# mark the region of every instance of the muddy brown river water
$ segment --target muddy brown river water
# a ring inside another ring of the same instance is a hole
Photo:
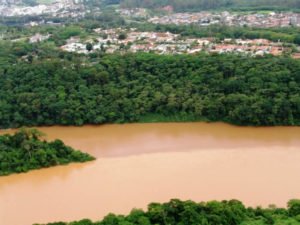
[[[247,205],[252,206],[274,204],[284,207],[289,199],[300,198],[300,127],[277,127],[267,128],[237,127],[219,123],[212,124],[202,123],[159,123],[157,124],[140,124],[70,127],[41,127],[40,130],[47,134],[48,139],[59,138],[72,147],[89,153],[97,157],[96,161],[80,164],[76,164],[32,171],[29,173],[0,177],[0,225],[30,225],[34,223],[42,223],[58,221],[68,221],[86,218],[98,220],[110,212],[117,213],[128,213],[133,208],[145,208],[149,202],[164,202],[172,198],[189,199],[196,201],[235,199],[241,200]]]

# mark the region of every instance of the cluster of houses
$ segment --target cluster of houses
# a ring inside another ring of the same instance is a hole
[[[6,40],[10,40],[12,42],[18,42],[27,41],[32,44],[42,42],[48,40],[51,36],[51,34],[43,34],[37,33],[33,35],[28,37],[24,36],[18,37],[20,38],[13,39],[6,37],[5,36],[5,35],[0,33],[0,39],[4,39],[4,36]]]
[[[0,5],[12,5],[12,4],[16,5],[17,4],[21,4],[22,2],[22,0],[0,0]]]
[[[148,21],[155,24],[174,24],[178,25],[189,24],[198,24],[201,26],[206,26],[216,24],[220,24],[230,26],[240,26],[259,27],[263,28],[274,27],[281,27],[296,26],[300,27],[300,14],[298,13],[287,12],[281,13],[269,12],[271,13],[248,13],[250,14],[231,13],[226,11],[221,13],[213,12],[184,13],[176,13],[159,17],[158,16],[150,18]]]
[[[76,37],[70,37],[72,38],[68,39],[66,44],[60,47],[61,49],[61,50],[69,52],[74,52],[82,54],[88,54],[89,52],[86,47],[88,45],[85,43],[81,42],[80,38]],[[95,49],[97,48],[93,48],[93,51],[97,50]]]
[[[116,12],[120,13],[121,16],[137,18],[144,18],[149,16],[149,14],[147,10],[148,9],[142,8],[120,8],[122,9],[117,9]]]
[[[203,51],[211,53],[235,53],[253,55],[260,55],[271,54],[277,56],[290,51],[291,49],[283,46],[281,42],[276,43],[265,39],[244,40],[240,39],[226,39],[221,41],[214,38],[185,38],[179,35],[166,32],[140,32],[134,29],[126,30],[120,28],[103,30],[99,28],[94,30],[97,34],[98,37],[86,41],[82,41],[78,38],[71,37],[65,45],[60,47],[63,51],[74,52],[87,54],[91,52],[99,51],[104,51],[107,53],[112,53],[120,51],[137,52],[154,52],[160,54],[191,54]],[[92,46],[89,50],[86,43],[90,43]]]
[[[75,18],[82,17],[85,15],[84,9],[84,5],[82,4],[77,3],[77,1],[71,0],[57,0],[49,4],[40,4],[33,6],[27,6],[16,4],[8,5],[4,4],[0,5],[0,15],[5,17],[20,16],[29,16],[49,15],[53,17],[71,17]]]
[[[277,43],[264,39],[245,40],[239,39],[226,39],[220,43],[216,44],[211,47],[210,52],[223,53],[240,53],[254,55],[259,55],[261,56],[266,54],[270,54],[276,56],[282,55],[285,52],[287,52],[291,50],[283,46],[283,44],[279,42]]]
[[[29,38],[29,43],[36,43],[44,41],[50,38],[51,35],[49,34],[44,35],[39,33],[37,33]]]

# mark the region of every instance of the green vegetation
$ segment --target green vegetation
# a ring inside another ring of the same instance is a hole
[[[66,146],[62,141],[58,140],[50,142],[43,141],[40,139],[41,135],[39,131],[32,129],[21,129],[21,130],[12,135],[4,135],[0,136],[0,176],[7,175],[14,173],[19,173],[26,172],[30,170],[71,163],[72,162],[81,162],[90,161],[94,159],[93,157],[85,153],[79,152],[81,151],[76,151],[70,147]]]
[[[135,209],[127,216],[120,216],[112,214],[107,215],[102,221],[96,222],[86,219],[76,222],[66,223],[62,222],[50,223],[47,225],[300,225],[300,200],[291,200],[288,204],[288,209],[272,207],[266,208],[256,207],[258,208],[246,208],[240,201],[234,200],[218,202],[216,201],[196,203],[191,201],[182,201],[174,199],[169,202],[164,204],[154,203],[149,204],[147,211]]]
[[[154,0],[150,1],[146,0],[121,0],[121,6],[127,8],[133,7],[158,8],[163,7],[169,5],[173,7],[175,11],[179,12],[188,11],[210,10],[223,9],[248,10],[283,10],[300,9],[300,2],[296,0],[250,0],[252,1],[246,0],[184,0],[186,1],[178,0]]]
[[[103,53],[93,53],[89,57],[85,56],[57,53],[50,58],[51,53],[45,55],[41,51],[30,60],[15,60],[13,55],[8,54],[3,60],[12,64],[3,63],[0,69],[0,127],[12,127],[61,124],[66,125],[100,124],[107,123],[119,123],[141,121],[152,121],[154,115],[158,117],[180,118],[184,121],[195,120],[222,121],[240,125],[300,125],[300,61],[285,57],[249,57],[237,55],[210,55],[206,54],[192,55],[159,55],[142,53],[121,55],[103,55]],[[32,55],[37,50],[33,48]]]

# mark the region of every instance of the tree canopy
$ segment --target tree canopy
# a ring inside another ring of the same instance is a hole
[[[21,129],[13,135],[8,134],[0,136],[0,176],[7,175],[13,173],[17,173],[26,172],[30,170],[59,165],[67,164],[73,162],[83,162],[93,160],[94,158],[88,154],[76,151],[70,147],[66,146],[62,141],[56,140],[51,142],[47,142],[41,139],[42,133],[37,130],[33,129]]]
[[[240,125],[300,125],[300,61],[285,57],[250,57],[230,54],[216,55],[201,54],[195,55],[160,55],[139,53],[122,55],[117,54],[109,55],[103,55],[98,58],[92,58],[90,62],[84,61],[80,58],[64,59],[37,59],[32,62],[17,61],[14,65],[5,65],[0,70],[0,128],[12,127],[61,124],[62,125],[73,125],[115,123],[146,121],[162,121],[166,118],[182,121],[204,120],[209,121],[222,121]]]
[[[246,208],[239,200],[221,201],[222,202],[215,201],[196,203],[192,201],[182,201],[174,198],[167,203],[152,203],[148,205],[148,210],[146,211],[136,209],[132,210],[130,214],[126,216],[111,214],[107,215],[102,221],[94,222],[88,219],[84,219],[80,221],[67,223],[63,222],[57,222],[47,224],[49,225],[222,225],[282,225],[286,224],[293,225],[300,225],[300,215],[298,211],[294,214],[294,208],[300,208],[299,200],[291,200],[288,204],[288,209],[274,207],[266,208],[256,207],[258,208]]]

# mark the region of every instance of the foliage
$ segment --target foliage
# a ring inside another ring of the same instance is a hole
[[[67,39],[73,36],[77,36],[81,34],[81,28],[76,26],[67,26],[69,27],[64,27],[63,31],[61,33],[61,35],[60,33],[62,39]]]
[[[43,141],[40,139],[41,133],[34,129],[21,129],[13,135],[8,135],[8,134],[0,136],[0,176],[7,175],[13,173],[17,173],[26,172],[30,170],[47,167],[66,164],[73,162],[83,162],[93,160],[94,158],[88,154],[76,151],[70,147],[64,145],[63,141],[57,140],[50,142]]]
[[[93,56],[90,61],[72,56],[71,60],[62,54],[60,59],[35,59],[32,63],[28,62],[17,61],[14,65],[7,65],[0,70],[0,127],[12,127],[61,124],[66,125],[101,124],[106,123],[143,122],[143,118],[155,115],[161,118],[170,117],[184,120],[194,120],[221,121],[242,125],[300,125],[300,61],[285,57],[275,57],[269,56],[256,58],[237,55],[210,55],[206,54],[192,55],[160,55],[140,53],[121,55],[116,54]]]
[[[89,51],[93,50],[93,45],[91,43],[87,43],[86,45],[86,49]]]
[[[277,225],[299,225],[300,223],[292,216],[288,215],[288,210],[281,208],[260,208],[262,207],[254,208],[246,208],[240,201],[234,200],[220,202],[216,201],[196,203],[192,201],[183,201],[174,199],[169,201],[171,202],[161,204],[159,203],[152,203],[148,205],[148,210],[146,211],[136,209],[132,210],[130,214],[126,216],[123,216],[111,214],[107,215],[102,221],[94,222],[87,219],[75,222],[67,223],[61,222],[47,224],[49,225],[268,225],[272,224]]]
[[[300,217],[299,218],[300,214],[300,200],[294,199],[292,201],[291,199],[288,203],[288,211],[291,216],[298,216],[299,219]]]

